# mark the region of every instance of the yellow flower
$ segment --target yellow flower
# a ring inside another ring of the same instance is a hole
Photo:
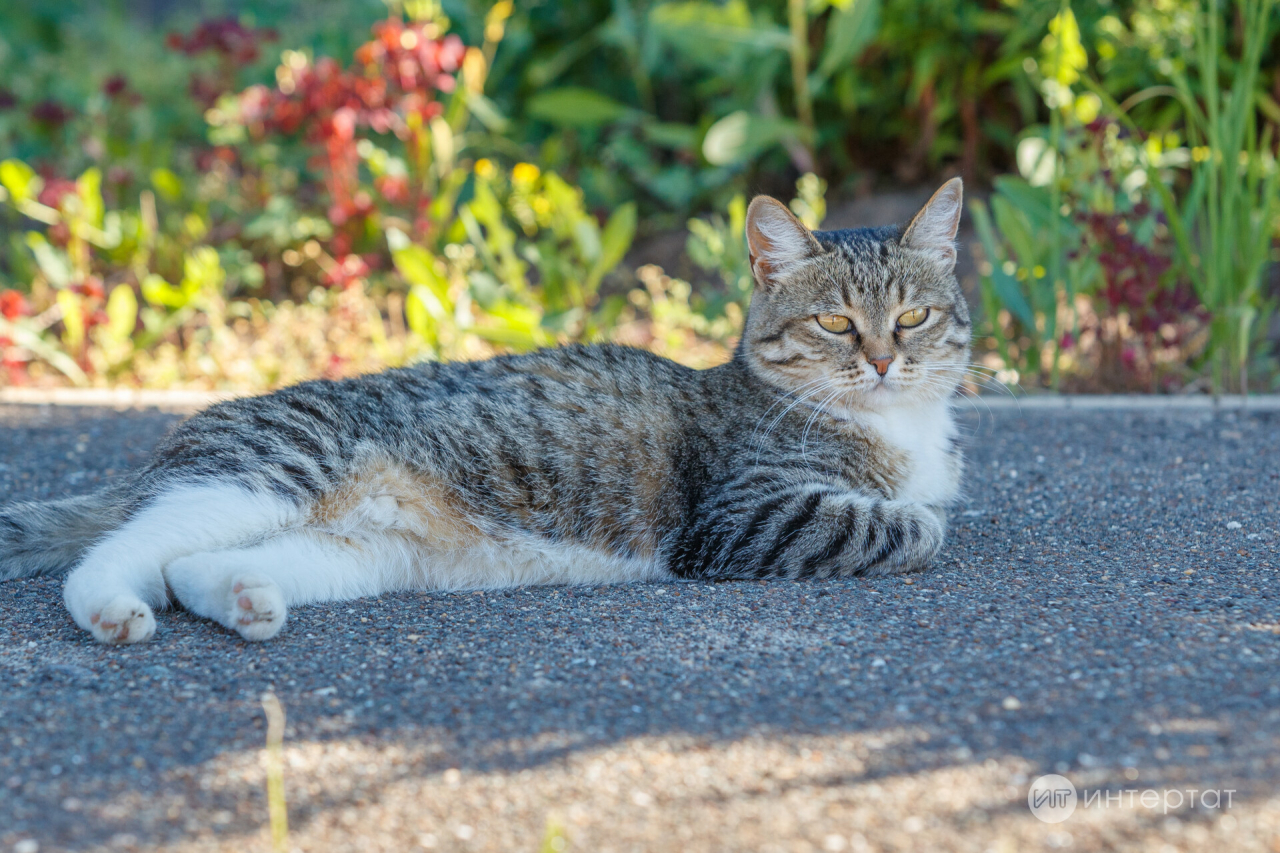
[[[1035,265],[1032,270],[1032,274],[1036,279],[1044,278],[1047,272],[1045,268],[1041,265]]]
[[[1209,159],[1210,154],[1210,150],[1208,146],[1197,146],[1192,149],[1191,153],[1193,161],[1198,162],[1203,162]]]
[[[484,179],[490,179],[496,174],[496,169],[492,161],[486,158],[482,158],[475,163],[474,170],[477,176]]]
[[[522,184],[531,184],[537,180],[540,175],[540,171],[538,167],[530,163],[521,162],[515,165],[512,170],[512,178],[514,182]]]
[[[1082,123],[1087,124],[1093,122],[1099,114],[1102,106],[1101,100],[1096,94],[1088,93],[1076,98],[1074,107],[1077,119]]]

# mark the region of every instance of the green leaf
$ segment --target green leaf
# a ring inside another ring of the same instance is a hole
[[[61,319],[64,327],[63,338],[64,345],[73,352],[78,351],[83,342],[86,328],[82,301],[82,297],[74,291],[68,289],[57,291],[56,302],[61,311]]]
[[[788,120],[755,116],[745,111],[737,111],[719,120],[708,129],[703,141],[703,155],[709,163],[719,166],[740,164],[749,161],[767,149],[788,138],[797,138],[803,135],[803,129],[798,123]]]
[[[472,93],[468,95],[467,105],[469,112],[479,120],[485,127],[489,131],[496,134],[506,133],[509,127],[509,122],[494,102],[483,95]]]
[[[655,29],[682,57],[712,70],[721,70],[733,54],[744,50],[755,53],[787,50],[790,46],[790,35],[788,31],[769,22],[766,16],[754,19],[746,0],[732,0],[723,4],[701,0],[657,4],[649,16]]]
[[[183,290],[194,294],[203,291],[213,294],[220,292],[226,277],[217,251],[209,246],[200,246],[187,253],[184,259],[184,278],[182,284]]]
[[[632,112],[630,108],[596,91],[579,87],[565,87],[538,93],[529,100],[525,111],[530,117],[560,126],[593,127],[611,123],[620,119]]]
[[[120,284],[113,288],[108,298],[105,310],[108,319],[106,330],[111,339],[121,342],[131,337],[136,327],[138,311],[138,303],[132,287],[126,284]]]
[[[409,244],[393,251],[392,258],[396,269],[407,282],[414,287],[423,288],[431,294],[431,300],[441,307],[438,316],[446,316],[452,303],[449,297],[449,285],[447,279],[439,273],[436,259],[432,253],[422,246]],[[433,310],[433,316],[437,316],[437,312]]]
[[[35,232],[28,232],[24,241],[35,257],[37,265],[41,272],[54,288],[64,288],[69,284],[71,276],[71,263],[65,252],[51,245],[42,234]]]
[[[176,201],[181,197],[183,189],[182,181],[174,172],[166,168],[156,168],[151,173],[151,181],[154,188],[168,201]]]
[[[1023,267],[1031,267],[1040,260],[1040,254],[1037,250],[1043,244],[1035,238],[1025,218],[1016,206],[1003,196],[997,195],[990,199],[991,208],[998,231],[1011,248],[1016,262]]]
[[[89,384],[87,376],[72,358],[23,325],[11,322],[0,315],[0,336],[7,337],[17,345],[30,351],[47,362],[65,375],[77,386],[85,386]]]
[[[835,73],[856,59],[874,38],[879,26],[880,0],[854,0],[834,10],[828,24],[826,43],[819,65],[810,80],[810,86],[815,92]]]
[[[506,301],[491,306],[487,312],[489,323],[476,326],[472,331],[479,336],[496,343],[501,343],[517,349],[529,349],[553,343],[555,339],[541,328],[542,314],[538,309],[515,302]]]
[[[193,301],[199,291],[199,284],[184,278],[181,288],[170,284],[163,278],[157,274],[151,273],[143,280],[140,287],[143,297],[150,303],[176,309],[184,308]]]
[[[430,343],[435,343],[437,322],[447,319],[447,313],[430,288],[416,284],[411,288],[405,304],[406,320],[411,331]]]
[[[633,241],[637,225],[638,216],[635,202],[629,202],[619,207],[610,217],[601,233],[599,254],[594,263],[585,283],[585,289],[590,293],[595,294],[601,280],[622,262]]]
[[[15,205],[27,201],[34,201],[38,195],[43,185],[43,181],[38,177],[32,168],[20,160],[8,159],[0,163],[0,184],[6,189]]]
[[[994,182],[997,192],[1007,199],[1020,211],[1033,221],[1037,227],[1050,228],[1055,215],[1052,208],[1052,196],[1048,186],[1033,186],[1023,179],[1009,176],[996,177]]]
[[[693,150],[697,144],[699,130],[696,126],[677,123],[646,121],[640,127],[646,141],[659,146],[676,150]]]
[[[982,276],[984,283],[989,283],[1002,306],[1009,310],[1024,326],[1031,329],[1035,329],[1035,315],[1030,305],[1023,295],[1016,280],[1001,269],[1002,256],[997,247],[997,239],[986,207],[982,202],[975,200],[969,204],[972,220],[980,240],[986,260],[991,266],[991,274]]]
[[[88,168],[76,181],[77,194],[82,206],[82,216],[84,221],[95,228],[102,228],[105,207],[101,192],[102,175],[98,168]]]
[[[601,253],[598,263],[604,269],[606,274],[620,263],[631,246],[636,231],[638,220],[637,205],[633,202],[628,202],[619,207],[610,217],[603,230],[601,238]]]

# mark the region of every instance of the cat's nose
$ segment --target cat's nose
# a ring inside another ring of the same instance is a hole
[[[894,358],[893,356],[880,356],[882,357],[868,358],[868,361],[873,365],[880,376],[885,376],[890,365]]]

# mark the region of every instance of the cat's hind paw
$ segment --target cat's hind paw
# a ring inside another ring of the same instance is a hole
[[[145,642],[155,634],[156,622],[150,607],[132,595],[119,595],[99,610],[89,615],[90,631],[97,641],[110,645],[115,645]]]
[[[283,593],[274,581],[255,574],[242,574],[232,579],[230,598],[230,616],[228,623],[247,640],[260,641],[272,638],[280,632],[286,620],[287,610]]]

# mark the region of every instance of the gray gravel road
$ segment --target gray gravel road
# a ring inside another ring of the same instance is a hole
[[[537,850],[549,831],[549,849],[605,850],[1280,850],[1280,413],[1023,411],[966,416],[971,448],[967,501],[955,512],[951,542],[937,568],[916,578],[817,583],[705,583],[456,594],[407,594],[296,610],[279,640],[254,646],[183,612],[164,613],[154,642],[123,648],[99,647],[70,623],[51,579],[0,584],[0,853],[70,849],[269,850],[261,752],[265,728],[259,696],[272,687],[288,712],[285,758],[292,848],[308,850]],[[0,502],[90,490],[142,459],[174,414],[0,405]],[[1042,823],[1027,808],[1028,781],[1044,773],[1063,773],[1080,789],[1078,810],[1063,823]]]

